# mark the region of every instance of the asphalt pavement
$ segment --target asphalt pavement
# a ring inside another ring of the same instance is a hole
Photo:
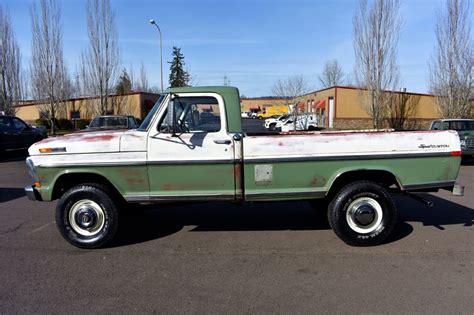
[[[95,250],[83,250],[75,248],[62,239],[55,226],[54,219],[55,203],[31,202],[24,196],[23,187],[30,183],[24,163],[24,156],[8,155],[0,160],[0,314],[23,313],[124,313],[132,312],[183,313],[424,313],[459,313],[472,314],[474,307],[473,275],[474,271],[474,165],[462,166],[459,182],[466,185],[465,197],[455,197],[446,191],[423,195],[436,204],[432,209],[405,197],[396,197],[400,218],[395,234],[389,242],[380,246],[365,248],[349,247],[339,240],[324,221],[320,221],[306,202],[268,203],[236,205],[213,203],[157,206],[123,217],[117,241],[110,248]]]

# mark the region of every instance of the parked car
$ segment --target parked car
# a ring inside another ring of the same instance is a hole
[[[92,119],[92,120],[86,129],[91,130],[118,129],[134,129],[138,127],[137,121],[133,116],[117,115],[107,115],[103,116],[98,116]]]
[[[281,115],[275,118],[274,117],[265,119],[264,127],[272,131],[275,130],[276,126],[278,122],[284,122],[288,119],[289,119],[291,115],[289,114],[283,114],[285,115]]]
[[[310,130],[310,131],[318,129],[318,119],[316,115],[312,113],[308,113],[304,114],[299,114],[296,119],[296,125],[294,121],[295,117],[291,116],[285,121],[278,122],[275,128],[283,132],[298,131]]]
[[[202,112],[200,115],[200,123],[204,124],[208,123],[212,124],[221,122],[220,121],[220,116],[209,112]]]
[[[26,149],[34,143],[43,139],[46,137],[44,130],[29,125],[19,118],[12,116],[0,116],[0,152],[5,151]]]
[[[474,119],[443,119],[439,120],[434,120],[431,124],[430,130],[453,130],[457,132],[459,136],[461,145],[462,155],[464,157],[474,157]]]

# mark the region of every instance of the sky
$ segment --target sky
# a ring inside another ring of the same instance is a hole
[[[354,54],[352,41],[353,17],[359,2],[355,0],[241,0],[237,1],[223,0],[111,0],[111,6],[115,12],[121,57],[121,68],[133,69],[137,76],[143,62],[151,85],[160,86],[159,36],[156,29],[148,23],[150,19],[155,19],[161,29],[163,37],[163,65],[164,87],[168,86],[169,63],[173,46],[180,47],[185,58],[186,66],[193,79],[193,85],[223,85],[225,75],[230,81],[230,85],[238,87],[241,94],[247,97],[271,96],[272,87],[277,79],[283,79],[293,75],[303,75],[312,91],[321,88],[318,78],[326,61],[334,59],[338,61],[349,78],[354,78]],[[428,93],[428,63],[435,46],[435,35],[436,11],[443,8],[445,0],[401,0],[400,15],[403,25],[399,41],[399,64],[401,72],[401,87],[413,92]],[[88,45],[85,5],[85,0],[59,0],[62,9],[63,41],[65,58],[71,73],[74,73],[82,49]],[[28,67],[31,56],[31,28],[30,7],[34,0],[2,0],[1,5],[10,13],[15,34],[21,50],[24,67]]]

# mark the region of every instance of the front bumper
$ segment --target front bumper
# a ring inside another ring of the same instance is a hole
[[[25,193],[29,200],[34,201],[42,201],[42,199],[40,193],[32,186],[27,186],[24,188],[25,192]]]

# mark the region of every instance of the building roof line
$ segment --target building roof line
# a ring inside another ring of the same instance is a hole
[[[368,89],[366,88],[340,85],[337,85],[333,86],[314,91],[304,94],[301,96],[306,96],[308,95],[315,94],[332,89],[338,89],[359,90],[364,91]],[[406,94],[423,96],[434,97],[436,96],[432,94],[414,92],[405,91],[407,92],[402,91],[398,91],[384,90],[384,92],[398,93],[402,93]]]
[[[148,92],[136,91],[131,91],[131,92],[120,94],[111,94],[107,97],[114,97],[127,96],[141,94],[152,95],[157,96],[161,94],[157,93]],[[87,100],[98,99],[101,97],[99,96],[84,96],[82,97],[70,98],[58,101],[61,103],[76,101]],[[49,101],[46,100],[33,100],[35,101],[30,101],[23,103],[15,105],[14,107],[18,107],[31,106],[45,104]]]

